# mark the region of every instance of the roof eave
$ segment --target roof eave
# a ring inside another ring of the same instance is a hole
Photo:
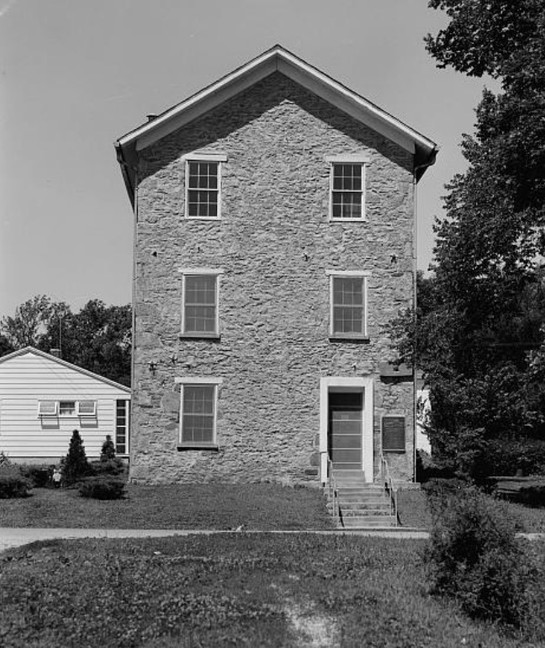
[[[275,46],[178,104],[168,109],[153,119],[141,125],[118,139],[115,145],[125,184],[134,207],[135,177],[134,165],[138,152],[180,127],[193,121],[274,72],[279,71],[361,122],[366,124],[401,146],[414,155],[415,173],[417,180],[424,174],[425,168],[433,163],[437,150],[436,144],[431,140],[332,78],[280,46]]]

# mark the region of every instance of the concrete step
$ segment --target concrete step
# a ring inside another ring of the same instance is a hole
[[[350,484],[337,484],[337,490],[348,491],[360,492],[371,493],[381,493],[385,492],[385,489],[379,486],[354,485]]]
[[[363,487],[371,485],[366,483],[363,478],[359,479],[353,478],[335,478],[335,482],[337,486],[354,486]]]
[[[390,502],[368,502],[370,503],[360,501],[346,502],[340,501],[339,505],[342,511],[356,510],[360,510],[364,511],[373,510],[385,510],[389,512],[391,509]]]
[[[372,517],[376,515],[382,515],[380,516],[388,515],[392,515],[392,511],[389,506],[387,509],[366,509],[362,508],[348,509],[341,509],[343,517]]]
[[[360,489],[349,489],[339,488],[337,491],[339,497],[343,497],[352,498],[357,497],[363,499],[386,499],[387,497],[386,492],[379,490],[375,491],[371,491]]]
[[[347,516],[342,518],[344,527],[350,528],[386,527],[396,526],[396,521],[394,516],[386,515],[377,515],[373,516]]]

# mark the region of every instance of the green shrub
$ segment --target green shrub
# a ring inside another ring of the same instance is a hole
[[[517,526],[507,513],[505,506],[488,498],[475,488],[465,488],[452,491],[429,499],[433,522],[426,556],[431,569],[432,589],[435,593],[455,597],[470,616],[484,618],[520,627],[523,623],[529,600],[529,592],[536,579],[536,571],[531,560],[523,550],[521,543],[516,537]]]
[[[6,468],[2,467],[0,470],[0,499],[19,498],[27,497],[32,486],[28,479],[25,478],[18,469]]]
[[[94,476],[107,475],[118,476],[123,475],[126,471],[126,467],[121,459],[113,458],[115,459],[95,461],[90,462],[91,475]]]
[[[110,461],[115,460],[115,447],[111,435],[107,435],[105,441],[102,446],[101,450],[100,461],[102,462],[106,462]]]
[[[431,479],[441,478],[446,479],[455,476],[450,468],[441,466],[436,463],[429,453],[421,449],[417,449],[416,458],[416,482],[424,483]]]
[[[20,468],[22,475],[28,479],[32,483],[33,487],[39,488],[43,488],[47,486],[50,480],[51,474],[50,466],[41,464],[43,465],[22,464]]]
[[[493,439],[489,443],[487,458],[490,467],[489,474],[506,476],[515,475],[519,469],[524,475],[545,475],[545,442],[534,439],[522,439],[513,440],[499,439]]]
[[[79,492],[82,497],[103,500],[110,500],[121,499],[124,495],[125,481],[121,479],[113,477],[97,476],[95,477],[90,477],[82,481],[79,486]]]
[[[7,455],[2,451],[0,451],[0,468],[9,467],[10,467],[14,466],[13,462],[9,459],[8,455]]]
[[[515,498],[516,501],[529,506],[536,507],[540,507],[545,506],[545,484],[539,484],[532,483],[525,485],[521,485]]]
[[[65,459],[64,464],[62,469],[64,478],[67,484],[71,484],[89,475],[91,470],[86,455],[84,445],[78,430],[75,429],[70,440],[69,449]]]

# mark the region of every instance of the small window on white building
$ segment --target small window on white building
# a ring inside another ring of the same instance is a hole
[[[45,400],[43,401],[39,401],[38,412],[38,416],[56,416],[58,411],[57,406],[58,405],[57,401],[49,400]]]
[[[96,416],[96,401],[92,400],[82,400],[78,402],[77,406],[78,408],[78,416]]]
[[[59,401],[59,416],[76,416],[76,401]]]
[[[116,428],[115,439],[116,453],[121,454],[129,454],[129,436],[130,414],[130,400],[126,399],[118,399],[116,402]]]

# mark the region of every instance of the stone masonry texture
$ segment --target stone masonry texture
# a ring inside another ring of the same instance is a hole
[[[289,484],[319,484],[320,377],[330,376],[371,376],[374,381],[374,458],[376,479],[379,465],[381,415],[392,414],[406,416],[407,452],[389,456],[395,480],[412,479],[413,383],[381,379],[378,364],[393,359],[388,322],[413,302],[414,244],[412,155],[277,72],[234,98],[140,152],[135,259],[135,338],[131,480],[142,483],[274,481]],[[220,377],[217,429],[218,450],[179,450],[180,387],[175,377]],[[181,339],[181,268],[221,269],[219,309],[221,339]],[[329,270],[368,271],[368,342],[329,340]],[[213,221],[184,219],[184,155],[196,151],[225,154],[221,185],[222,219]],[[365,222],[329,222],[329,166],[326,155],[368,154]]]

